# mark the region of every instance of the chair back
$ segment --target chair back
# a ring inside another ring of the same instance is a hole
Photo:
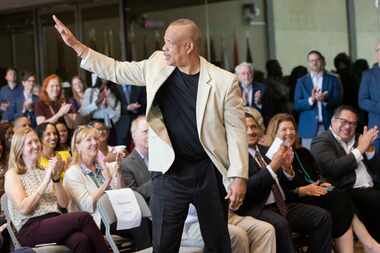
[[[15,229],[11,221],[10,214],[8,207],[8,199],[6,194],[4,193],[1,197],[1,207],[6,219],[7,225],[7,230],[11,238],[13,244],[16,249],[22,247],[17,239],[15,232]]]

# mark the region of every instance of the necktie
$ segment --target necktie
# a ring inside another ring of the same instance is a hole
[[[277,181],[275,181],[275,182],[272,186],[272,190],[276,205],[279,210],[280,214],[285,217],[287,216],[287,207],[284,199],[280,191],[280,189],[277,183]],[[261,155],[259,149],[257,149],[255,157],[256,162],[259,164],[260,168],[264,168],[268,165],[267,164]]]
[[[127,102],[128,105],[130,102],[130,85],[123,85],[122,88],[123,86],[123,90],[125,98]]]

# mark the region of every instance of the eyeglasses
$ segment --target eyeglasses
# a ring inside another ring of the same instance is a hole
[[[347,125],[351,127],[355,127],[357,126],[357,122],[348,121],[348,120],[341,118],[335,118],[340,121],[342,125]]]

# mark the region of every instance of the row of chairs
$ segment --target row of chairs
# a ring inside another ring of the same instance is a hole
[[[130,252],[133,246],[133,242],[129,239],[116,235],[111,234],[111,224],[116,223],[116,217],[114,212],[110,201],[107,195],[103,193],[103,196],[99,199],[97,203],[97,207],[101,216],[102,221],[105,227],[105,238],[114,253]],[[14,249],[22,248],[16,236],[16,231],[11,221],[10,216],[8,205],[8,199],[6,194],[1,195],[1,206],[7,221],[7,230],[13,243]],[[69,253],[72,251],[65,246],[53,243],[48,245],[37,245],[32,249],[38,253]],[[151,213],[149,208],[142,196],[138,193],[134,192],[142,212],[142,216],[145,217],[151,218]]]

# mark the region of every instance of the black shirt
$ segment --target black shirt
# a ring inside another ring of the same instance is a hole
[[[196,104],[198,87],[199,73],[194,75],[187,75],[176,68],[160,88],[157,94],[156,101],[161,111],[176,157],[173,165],[179,165],[182,167],[192,167],[202,165],[207,167],[210,165],[211,161],[200,143],[197,127],[196,114]]]

